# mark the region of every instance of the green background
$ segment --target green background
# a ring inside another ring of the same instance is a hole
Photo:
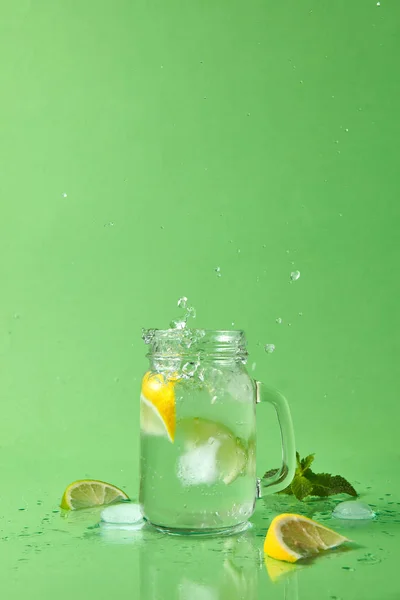
[[[399,497],[398,404],[399,316],[398,185],[400,5],[394,0],[354,0],[213,2],[151,1],[1,0],[0,5],[0,415],[0,568],[9,598],[32,597],[87,597],[81,586],[87,585],[92,597],[109,598],[118,582],[118,593],[137,598],[139,553],[129,544],[90,543],[62,525],[55,511],[65,485],[76,478],[93,477],[112,481],[135,496],[138,483],[138,390],[146,362],[141,327],[165,327],[177,313],[176,300],[185,294],[196,308],[199,327],[245,329],[254,376],[282,389],[291,402],[298,449],[302,454],[317,452],[316,469],[343,474],[382,511],[392,510]],[[380,555],[381,563],[347,572],[340,561],[321,562],[299,574],[298,598],[328,598],[335,594],[326,582],[340,580],[340,598],[397,598],[400,588],[393,574],[397,510],[387,525],[363,530],[363,546]],[[260,420],[259,471],[275,466],[280,456],[275,421],[266,424]],[[281,598],[296,593],[273,584],[262,571],[257,595]],[[181,553],[178,543],[164,540],[166,557]],[[290,272],[299,269],[301,279],[290,284]],[[276,351],[268,356],[262,346],[275,343]]]

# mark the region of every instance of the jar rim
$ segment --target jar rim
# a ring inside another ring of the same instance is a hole
[[[239,357],[247,354],[246,348],[247,343],[245,334],[243,330],[208,329],[185,328],[179,329],[142,329],[142,338],[149,347],[149,355],[184,355],[196,353],[207,354],[213,354]]]

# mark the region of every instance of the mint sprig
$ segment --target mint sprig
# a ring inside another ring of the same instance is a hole
[[[278,493],[293,495],[300,501],[309,496],[314,496],[325,497],[341,493],[345,493],[355,497],[358,495],[354,488],[344,477],[337,475],[334,476],[327,473],[314,473],[310,468],[315,458],[314,454],[309,455],[301,460],[298,451],[296,455],[297,464],[294,478],[291,484],[284,490]],[[274,469],[265,473],[264,477],[270,477],[277,473],[279,469]]]

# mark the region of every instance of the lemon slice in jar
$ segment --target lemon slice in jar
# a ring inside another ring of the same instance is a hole
[[[141,406],[140,415],[141,431],[149,435],[165,436],[172,442],[174,441],[176,424],[176,416],[175,385],[179,378],[166,379],[163,374],[157,373],[147,372],[142,380],[141,397]]]

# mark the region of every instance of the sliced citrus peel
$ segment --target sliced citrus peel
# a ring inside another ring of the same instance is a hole
[[[326,527],[304,516],[288,513],[284,513],[274,518],[269,527],[264,544],[264,552],[269,556],[275,559],[293,563],[301,559],[315,555],[323,551],[338,547],[349,539]]]
[[[175,387],[178,377],[174,377],[166,379],[163,374],[157,373],[147,372],[142,380],[141,399],[141,427],[142,431],[150,435],[167,436],[172,443],[174,441],[176,424],[176,416]]]
[[[102,481],[86,479],[87,480],[78,480],[68,485],[64,492],[61,502],[60,507],[65,510],[74,510],[86,508],[91,508],[97,506],[107,505],[128,500],[130,499],[125,492],[113,485]]]

